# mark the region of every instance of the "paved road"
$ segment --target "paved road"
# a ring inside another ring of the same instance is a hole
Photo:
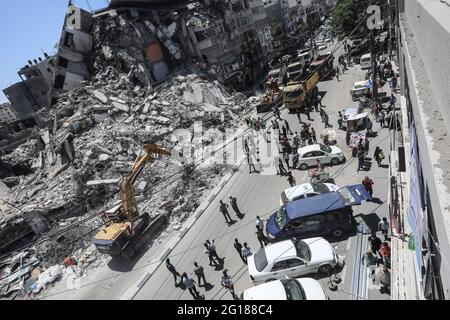
[[[259,249],[259,244],[254,233],[256,214],[267,218],[279,205],[280,192],[289,186],[286,177],[266,174],[272,170],[266,168],[263,174],[249,174],[247,166],[243,165],[225,186],[214,200],[178,243],[174,237],[172,245],[165,240],[155,244],[136,261],[132,263],[113,260],[106,266],[81,279],[79,288],[73,289],[74,283],[64,281],[45,293],[46,299],[119,299],[138,282],[141,288],[133,298],[138,299],[193,299],[188,291],[174,287],[173,278],[158,258],[163,256],[167,246],[173,248],[169,255],[172,262],[180,272],[193,273],[193,262],[196,261],[205,267],[206,278],[213,285],[206,291],[204,287],[199,290],[208,299],[232,299],[231,294],[223,289],[220,285],[221,270],[210,267],[202,245],[206,239],[215,239],[219,255],[224,258],[224,266],[234,278],[236,292],[239,293],[252,286],[246,267],[240,259],[232,244],[236,237],[242,242],[248,242],[253,251]],[[332,292],[326,289],[327,279],[319,279],[331,299],[351,299],[350,293],[356,288],[361,298],[382,298],[374,286],[361,286],[359,274],[354,275],[354,257],[367,249],[367,242],[358,247],[358,235],[354,235],[349,238],[334,244],[339,255],[345,256],[346,265],[340,274],[342,281],[337,292]],[[322,101],[330,117],[330,121],[336,128],[336,119],[337,111],[354,104],[351,100],[349,92],[354,81],[361,80],[363,73],[357,65],[341,76],[341,82],[334,80],[324,81],[319,84],[320,91],[325,94]],[[389,215],[386,204],[388,180],[388,168],[379,168],[375,165],[367,174],[375,181],[375,195],[379,198],[381,203],[367,203],[354,208],[357,219],[363,225],[374,225],[383,217]],[[356,172],[357,164],[345,146],[344,132],[340,131],[337,138],[338,144],[346,154],[347,162],[330,169],[337,185],[342,186],[361,182],[367,172]],[[231,226],[226,225],[223,217],[218,210],[218,200],[227,198],[230,193],[237,197],[239,206],[245,215],[242,220],[232,215],[237,222]],[[388,150],[388,131],[385,129],[378,132],[378,136],[371,140],[370,147],[372,152],[377,144],[384,150]],[[312,123],[319,137],[324,128],[317,113],[311,113]],[[283,117],[288,119],[292,131],[299,131],[300,127],[295,116],[284,113]],[[306,171],[294,171],[297,183],[308,182]],[[151,267],[156,269],[150,278],[141,276]],[[268,160],[266,154],[260,153],[261,161]],[[261,140],[260,149],[264,149],[266,143]],[[378,125],[374,122],[374,130],[378,130]]]
[[[233,246],[233,239],[238,238],[241,242],[247,242],[254,251],[259,249],[259,244],[254,233],[256,215],[266,217],[278,208],[280,192],[289,186],[286,177],[248,174],[247,167],[243,165],[239,174],[235,176],[219,195],[214,202],[173,250],[169,257],[180,273],[185,272],[193,275],[193,262],[196,261],[205,267],[206,278],[212,285],[207,288],[199,288],[205,299],[232,299],[231,294],[220,286],[221,269],[228,269],[234,280],[236,293],[239,293],[252,286],[248,274],[246,265],[243,264]],[[367,173],[374,181],[375,197],[380,198],[375,202],[370,202],[354,208],[357,221],[363,226],[374,226],[383,217],[389,215],[386,203],[388,182],[388,168],[378,168],[376,164],[367,172],[356,172],[357,163],[351,156],[350,149],[346,149],[344,132],[340,131],[337,138],[338,144],[346,153],[347,163],[329,169],[338,185],[342,186],[361,182]],[[335,244],[338,254],[345,256],[346,264],[340,275],[343,279],[338,291],[332,292],[327,289],[327,279],[319,279],[331,299],[351,299],[352,290],[363,299],[382,299],[387,297],[378,294],[378,287],[370,282],[366,286],[367,278],[366,270],[362,269],[363,278],[353,272],[360,263],[354,264],[356,254],[367,250],[367,236],[360,233],[359,238],[366,237],[358,241],[358,234]],[[354,81],[361,80],[363,73],[358,66],[354,66],[341,77],[341,81],[332,80],[321,82],[318,89],[326,93],[322,101],[333,125],[336,125],[337,111],[354,104],[351,100],[349,92]],[[134,298],[139,299],[192,299],[190,292],[175,287],[172,276],[162,264]],[[218,210],[218,199],[227,199],[229,194],[236,196],[240,207],[245,216],[242,220],[235,218],[238,222],[229,228]],[[210,267],[202,246],[206,239],[215,239],[219,256],[224,258],[224,266],[219,268]],[[388,150],[389,139],[387,129],[379,130],[379,126],[374,122],[374,130],[378,130],[378,136],[370,141],[371,153],[379,144],[384,150]],[[288,119],[292,130],[297,132],[300,128],[297,118],[285,112],[282,117]],[[324,129],[317,113],[312,113],[312,124],[319,135]],[[308,182],[306,171],[294,171],[297,183]]]

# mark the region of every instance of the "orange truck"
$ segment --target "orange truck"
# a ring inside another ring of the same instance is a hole
[[[306,104],[312,94],[316,91],[317,85],[320,80],[319,73],[316,71],[309,75],[305,80],[296,82],[291,82],[286,85],[282,90],[283,102],[286,108],[287,108],[291,111],[296,111],[300,108],[300,111],[304,111]]]

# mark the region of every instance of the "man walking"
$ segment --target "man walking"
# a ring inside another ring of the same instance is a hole
[[[378,252],[381,246],[382,242],[375,234],[372,234],[369,239],[370,247],[372,252],[376,257],[378,254]]]
[[[284,120],[285,126],[287,130],[287,132],[288,130],[290,134],[293,135],[293,133],[290,128],[289,124],[287,120]]]
[[[338,117],[337,122],[340,130],[341,128],[342,130],[343,122],[343,116],[341,112],[342,111],[338,111]]]
[[[230,216],[227,209],[228,207],[228,205],[222,202],[224,201],[220,200],[220,211],[223,215],[228,225],[230,225],[233,221]]]
[[[243,247],[241,243],[240,244],[237,238],[235,238],[234,247],[238,253],[241,259],[245,264],[246,262],[246,261],[244,257],[243,256],[242,251],[242,247]]]
[[[169,259],[168,257],[166,260],[166,265],[167,269],[171,272],[174,278],[175,286],[175,288],[178,284],[177,283],[177,277],[180,277],[182,281],[182,279],[181,275],[177,272],[175,268],[171,263]]]
[[[252,253],[250,247],[249,248],[247,244],[245,241],[241,250],[243,258],[244,257],[246,265],[248,263],[247,258],[252,255]]]
[[[210,249],[207,243],[204,243],[206,250],[203,252],[208,255],[209,261],[209,265],[212,266],[217,266],[218,264],[218,260],[217,262],[214,258],[213,252]]]
[[[195,300],[199,295],[199,294],[195,286],[195,282],[191,277],[186,274],[188,273],[183,273],[182,278],[183,283],[189,291]]]
[[[340,81],[339,77],[340,69],[339,71],[339,66],[337,66],[335,70],[336,70],[336,78],[339,83]]]
[[[368,118],[366,118],[367,120],[366,124],[367,136],[371,136],[373,132],[372,131],[373,124],[372,123],[370,119]]]
[[[372,197],[373,193],[373,187],[372,187],[374,183],[367,175],[362,182],[362,184],[366,190],[367,190],[371,197]]]
[[[237,203],[237,199],[231,195],[229,195],[230,202],[231,206],[235,212],[238,217],[242,216],[242,214],[239,209]]]
[[[382,128],[386,127],[385,126],[385,114],[383,110],[382,109],[379,113],[379,121]]]
[[[208,283],[206,280],[204,272],[204,268],[201,266],[199,266],[197,262],[194,262],[194,272],[196,275],[198,279],[198,284],[200,288],[201,286],[201,280],[203,280],[203,284],[205,287]]]
[[[312,126],[310,129],[310,136],[312,140],[312,141],[315,145],[317,142],[315,129]]]
[[[260,216],[256,216],[256,228],[262,230],[264,230],[264,221],[268,221],[267,220],[263,219],[260,218]]]
[[[383,264],[386,266],[388,266],[390,265],[391,253],[391,249],[388,244],[387,242],[383,242],[379,251],[380,254],[383,260]]]
[[[264,234],[263,230],[259,228],[257,228],[256,235],[261,247],[262,248],[269,243],[269,240],[267,238]]]
[[[383,217],[381,221],[378,224],[378,230],[381,231],[384,236],[384,240],[387,241],[388,239],[389,224],[386,217]]]
[[[325,111],[324,114],[324,118],[325,128],[333,127],[329,124],[329,117],[327,113]]]
[[[283,154],[283,158],[285,163],[287,167],[287,169],[290,169],[290,161],[289,161],[290,159],[289,154],[288,152],[284,152]]]
[[[221,284],[222,286],[230,291],[232,295],[233,299],[236,299],[233,282],[231,276],[228,275],[228,271],[226,268],[223,272],[223,275],[221,279]]]
[[[379,168],[381,165],[381,163],[384,158],[384,154],[382,150],[382,149],[377,146],[374,153],[374,158],[376,161],[378,165]]]
[[[299,107],[296,111],[297,118],[299,122],[299,124],[303,124],[302,123],[300,112],[300,110]]]
[[[293,176],[291,171],[289,171],[287,180],[288,180],[290,186],[293,187],[296,185],[296,182],[294,177]]]
[[[249,154],[247,154],[247,161],[249,168],[249,174],[252,174],[253,172],[257,172],[254,162],[253,156]]]

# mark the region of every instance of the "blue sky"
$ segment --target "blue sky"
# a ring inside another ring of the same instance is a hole
[[[59,40],[61,32],[68,0],[0,0],[0,43],[2,44],[0,52],[0,103],[8,100],[3,94],[2,90],[12,84],[20,80],[17,71],[26,64],[28,60],[32,60],[43,56],[42,50],[50,54],[54,52],[54,46]],[[84,9],[89,10],[88,4],[94,10],[107,6],[107,0],[73,0],[72,3],[77,5]]]

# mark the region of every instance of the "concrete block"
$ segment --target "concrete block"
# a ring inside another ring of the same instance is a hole
[[[94,97],[101,101],[101,102],[106,104],[108,101],[108,100],[107,96],[103,93],[97,90],[93,92]]]
[[[112,102],[113,107],[114,107],[119,110],[126,112],[129,112],[129,108],[130,109],[128,105],[114,101],[115,102]]]

